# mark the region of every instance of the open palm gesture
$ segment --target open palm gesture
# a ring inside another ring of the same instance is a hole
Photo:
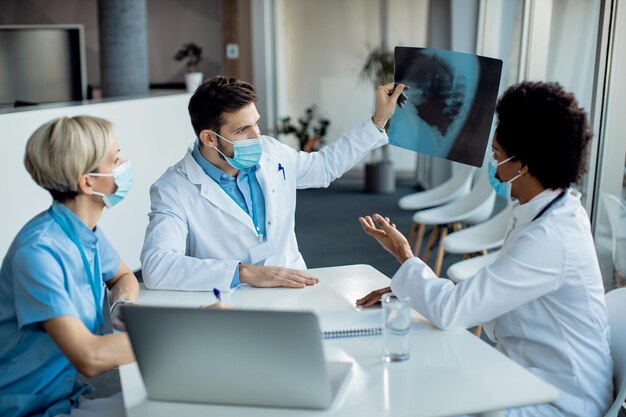
[[[384,218],[377,213],[372,216],[359,217],[359,220],[365,232],[376,239],[384,249],[390,253],[401,263],[413,256],[409,243],[402,233],[397,230],[395,224],[391,223],[389,218]]]

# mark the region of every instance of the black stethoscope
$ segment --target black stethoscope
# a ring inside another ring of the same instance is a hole
[[[531,221],[531,222],[536,220],[539,218],[565,196],[567,192],[567,190],[563,190],[560,194],[548,203]]]

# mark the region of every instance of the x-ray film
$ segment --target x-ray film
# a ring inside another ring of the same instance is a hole
[[[402,83],[410,87],[405,93],[408,99],[402,108],[397,107],[390,124],[389,135],[390,144],[425,154],[479,167],[482,165],[489,137],[499,86],[502,67],[501,60],[469,54],[426,48],[395,47],[395,83]]]

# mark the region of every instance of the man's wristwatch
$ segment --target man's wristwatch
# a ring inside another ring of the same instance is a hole
[[[373,116],[372,115],[371,120],[372,122],[376,128],[377,128],[380,133],[384,133],[385,131],[384,127],[379,126],[375,121]]]
[[[128,298],[119,298],[115,300],[114,301],[112,305],[111,304],[110,311],[111,315],[116,307],[121,304],[133,304],[133,302]]]

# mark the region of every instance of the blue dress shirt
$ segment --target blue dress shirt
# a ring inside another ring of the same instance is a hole
[[[92,271],[96,250],[99,255],[101,275],[101,295],[96,304],[80,253],[75,245],[46,210],[29,221],[17,235],[4,258],[0,272],[0,414],[4,417],[33,416],[54,416],[61,413],[69,413],[72,406],[77,404],[78,397],[94,390],[87,384],[76,381],[77,371],[43,328],[41,322],[60,316],[72,316],[80,319],[88,329],[94,330],[97,320],[97,310],[104,304],[104,282],[114,277],[119,269],[120,258],[99,228],[92,231],[70,210],[62,203],[55,202],[50,209],[60,218],[65,219],[83,247]]]
[[[192,153],[194,160],[198,163],[205,173],[217,183],[235,203],[251,217],[261,235],[266,239],[266,232],[265,219],[266,219],[264,195],[256,176],[257,165],[248,169],[239,170],[237,177],[232,177],[208,161],[200,152],[198,141],[197,140]],[[239,268],[237,267],[231,284],[231,288],[235,287],[239,282]]]

